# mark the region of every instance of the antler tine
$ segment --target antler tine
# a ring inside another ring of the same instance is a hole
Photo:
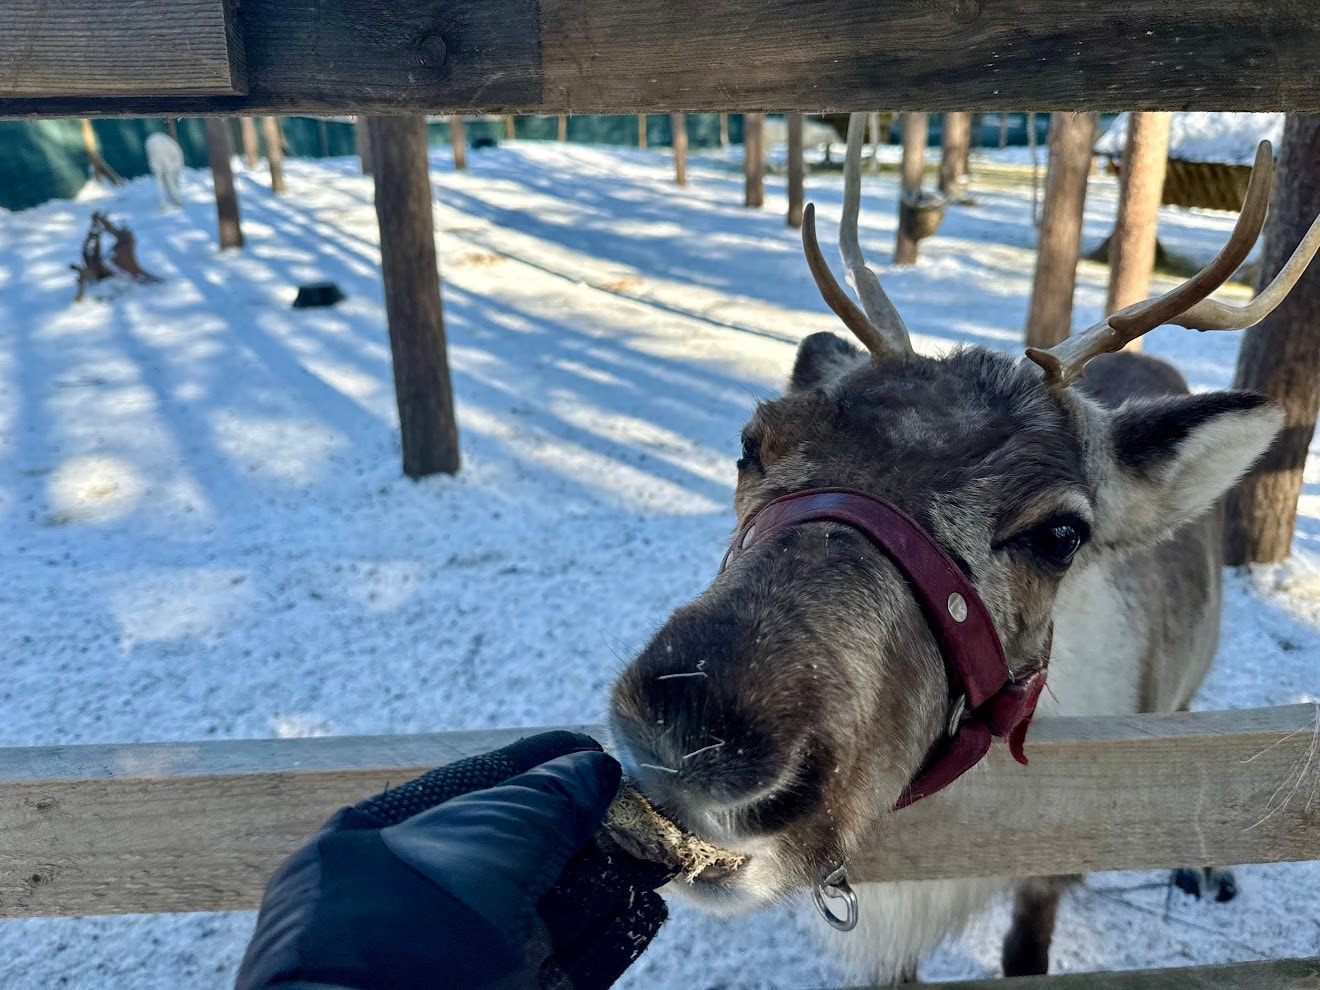
[[[1205,299],[1243,264],[1265,223],[1273,179],[1273,157],[1269,141],[1262,141],[1258,146],[1250,182],[1239,217],[1227,242],[1214,259],[1192,278],[1160,296],[1125,307],[1080,334],[1073,335],[1048,350],[1027,348],[1026,355],[1044,370],[1048,384],[1064,388],[1081,377],[1088,361],[1101,354],[1121,350],[1125,345],[1162,324],[1224,323],[1196,328],[1205,329],[1228,329],[1238,310]],[[1257,321],[1280,301],[1320,245],[1320,233],[1314,226],[1276,282],[1284,280],[1285,272],[1291,279],[1262,306]],[[1306,249],[1306,257],[1295,267],[1294,263]],[[1231,329],[1251,324],[1236,322]]]
[[[858,239],[858,217],[860,209],[860,163],[865,114],[855,113],[850,115],[844,174],[843,214],[840,225],[840,253],[863,309],[850,300],[834,276],[820,249],[816,236],[814,204],[807,204],[803,216],[803,246],[809,268],[825,301],[876,359],[889,355],[913,353],[908,332],[901,317],[884,292],[877,277],[866,265]]]
[[[1260,322],[1281,303],[1298,281],[1320,248],[1320,215],[1317,215],[1306,235],[1269,285],[1258,293],[1250,303],[1240,306],[1226,304],[1210,299],[1201,300],[1171,322],[1198,331],[1246,329]]]
[[[877,276],[867,266],[859,243],[858,226],[861,196],[861,155],[866,122],[866,113],[850,113],[844,169],[844,190],[839,236],[840,254],[849,278],[870,324],[884,344],[884,351],[888,353],[913,353],[908,331],[903,320],[885,293]],[[881,356],[868,341],[867,346],[875,356]]]
[[[851,300],[835,278],[819,247],[816,233],[814,204],[808,203],[804,210],[802,235],[804,252],[809,266],[821,295],[832,310],[865,346],[873,356],[878,357],[890,352],[889,344],[858,306]]]

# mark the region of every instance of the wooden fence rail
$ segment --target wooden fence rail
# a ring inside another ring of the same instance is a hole
[[[108,0],[15,0],[18,12],[0,32],[0,116],[360,113],[778,111],[1025,109],[1320,110],[1320,23],[1311,4],[1284,0],[1129,0],[1118,5],[1082,0],[672,0],[345,0],[331,4],[300,0],[137,0],[129,15],[99,16]],[[164,66],[163,56],[202,50],[210,70],[192,83]],[[49,12],[59,9],[62,23],[97,24],[96,33],[59,32],[52,48]]]
[[[0,30],[0,107],[5,97],[30,95],[119,97],[149,92],[164,96],[183,94],[236,95],[246,90],[242,42],[232,0],[172,0],[168,3],[141,2],[126,4],[119,0],[5,0]]]
[[[1234,711],[1107,718],[1042,719],[1032,728],[1029,768],[1018,767],[998,745],[987,763],[954,788],[899,813],[851,872],[856,879],[908,879],[995,875],[1058,874],[1108,869],[1211,865],[1320,859],[1318,705]],[[255,907],[269,870],[337,808],[433,766],[502,745],[534,729],[426,735],[0,749],[0,917],[227,910]]]
[[[939,990],[1320,990],[1320,959],[1287,960],[1153,970],[1069,974],[963,982],[939,983]]]

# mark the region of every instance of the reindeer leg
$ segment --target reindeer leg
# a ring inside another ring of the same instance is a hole
[[[1018,887],[1015,897],[1012,925],[1005,939],[1001,959],[1005,976],[1043,975],[1048,972],[1049,953],[1059,901],[1063,893],[1080,878],[1071,876],[1032,879]]]
[[[1205,867],[1203,868],[1177,868],[1170,873],[1170,882],[1180,890],[1200,900],[1207,895],[1211,895],[1216,903],[1225,903],[1234,899],[1238,892],[1235,877],[1229,868]],[[1184,703],[1176,710],[1184,712],[1190,710],[1189,703]]]

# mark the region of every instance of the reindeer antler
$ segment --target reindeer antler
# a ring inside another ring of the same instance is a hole
[[[867,267],[859,242],[858,227],[861,193],[860,162],[866,114],[852,112],[849,119],[847,149],[844,168],[844,194],[839,236],[840,253],[851,283],[862,305],[861,309],[849,299],[835,278],[822,254],[816,237],[814,204],[807,204],[803,218],[803,245],[808,264],[822,296],[831,308],[867,348],[874,358],[913,353],[908,331],[901,317],[885,293],[876,274]]]
[[[1125,307],[1082,333],[1071,336],[1048,350],[1028,348],[1025,355],[1044,370],[1047,382],[1054,388],[1065,388],[1083,375],[1086,364],[1098,355],[1116,351],[1158,326],[1169,323],[1197,330],[1234,330],[1249,327],[1263,319],[1285,298],[1320,247],[1320,216],[1313,222],[1307,234],[1272,282],[1245,306],[1231,306],[1207,298],[1244,262],[1265,223],[1273,179],[1273,157],[1269,141],[1260,141],[1243,207],[1228,241],[1212,261],[1190,279],[1163,295]]]

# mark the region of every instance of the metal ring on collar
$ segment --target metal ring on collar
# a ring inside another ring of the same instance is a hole
[[[828,924],[842,932],[852,931],[859,921],[859,910],[857,896],[847,880],[846,865],[841,864],[813,886],[812,893],[814,902],[818,911]],[[827,898],[844,900],[846,914],[842,918],[835,914],[827,902]]]

